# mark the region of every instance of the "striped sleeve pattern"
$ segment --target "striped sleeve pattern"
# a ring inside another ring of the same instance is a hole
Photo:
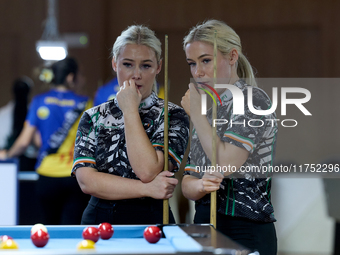
[[[74,152],[74,158],[72,170],[71,174],[73,177],[77,168],[84,167],[88,167],[97,168],[96,165],[95,155],[96,141],[95,132],[96,128],[94,128],[93,123],[90,116],[91,109],[83,113],[80,120],[76,137]]]
[[[179,169],[188,143],[189,131],[189,120],[186,114],[183,109],[174,104],[169,103],[169,124],[168,133],[169,155],[170,155],[169,159],[175,167],[174,169],[175,171]],[[164,122],[163,111],[157,121],[157,128],[150,138],[151,142],[155,150],[164,150]]]

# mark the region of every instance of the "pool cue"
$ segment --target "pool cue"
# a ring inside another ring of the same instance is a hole
[[[216,212],[217,206],[216,191],[215,191],[211,193],[210,218],[210,224],[212,224],[216,229]],[[214,166],[216,170],[216,125],[215,128],[212,124],[212,153],[211,166]],[[214,86],[215,88],[217,73],[217,46],[216,39],[217,33],[215,30],[214,35],[214,76],[213,80]],[[212,107],[212,122],[213,124],[213,120],[217,118],[217,107],[213,102]],[[214,93],[214,97],[216,97],[215,95]]]
[[[165,35],[165,48],[164,69],[164,171],[168,171],[168,35]],[[169,200],[164,198],[163,203],[163,224],[169,224]]]

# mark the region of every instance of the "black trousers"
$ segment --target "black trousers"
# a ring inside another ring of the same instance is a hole
[[[220,213],[217,213],[217,224],[216,228],[221,232],[233,240],[246,247],[254,251],[258,251],[262,255],[277,255],[277,241],[275,228],[273,223],[265,223],[253,221],[245,218],[235,217],[224,215]],[[205,205],[199,204],[195,206],[196,210],[194,221],[194,223],[210,223],[210,205]]]
[[[340,222],[336,222],[335,225],[335,233],[334,238],[333,251],[333,255],[340,255]]]
[[[56,178],[39,175],[39,178],[36,185],[36,196],[38,200],[40,208],[39,212],[40,214],[41,223],[51,225],[76,225],[81,223],[81,215],[85,208],[90,197],[82,192],[75,178],[71,177]]]
[[[100,199],[92,196],[83,214],[81,224],[88,225],[99,224],[103,222],[106,222],[117,225],[124,224],[163,224],[163,200],[158,200],[150,198],[138,199],[131,199],[111,201],[107,200]],[[169,207],[169,223],[175,223],[173,215]]]

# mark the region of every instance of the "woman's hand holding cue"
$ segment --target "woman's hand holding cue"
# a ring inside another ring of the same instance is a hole
[[[172,197],[175,188],[179,181],[175,178],[168,178],[174,176],[174,174],[168,171],[162,171],[162,172],[158,174],[155,178],[155,179],[150,182],[145,184],[146,186],[146,196],[151,197],[155,199],[168,199]]]
[[[222,173],[218,172],[206,172],[203,176],[201,180],[202,180],[202,191],[206,192],[207,193],[211,193],[211,192],[219,190],[221,182],[222,182],[224,177]]]

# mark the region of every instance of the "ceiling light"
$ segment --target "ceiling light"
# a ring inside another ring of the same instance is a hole
[[[48,0],[48,15],[46,21],[45,28],[41,40],[36,42],[36,49],[42,59],[47,60],[53,60],[58,61],[64,59],[67,55],[67,45],[66,41],[62,40],[59,35],[56,15],[57,9],[56,0]]]
[[[36,44],[36,48],[37,52],[39,52],[41,58],[45,60],[56,60],[58,61],[64,59],[67,55],[67,46],[66,42],[62,41],[38,41]]]

